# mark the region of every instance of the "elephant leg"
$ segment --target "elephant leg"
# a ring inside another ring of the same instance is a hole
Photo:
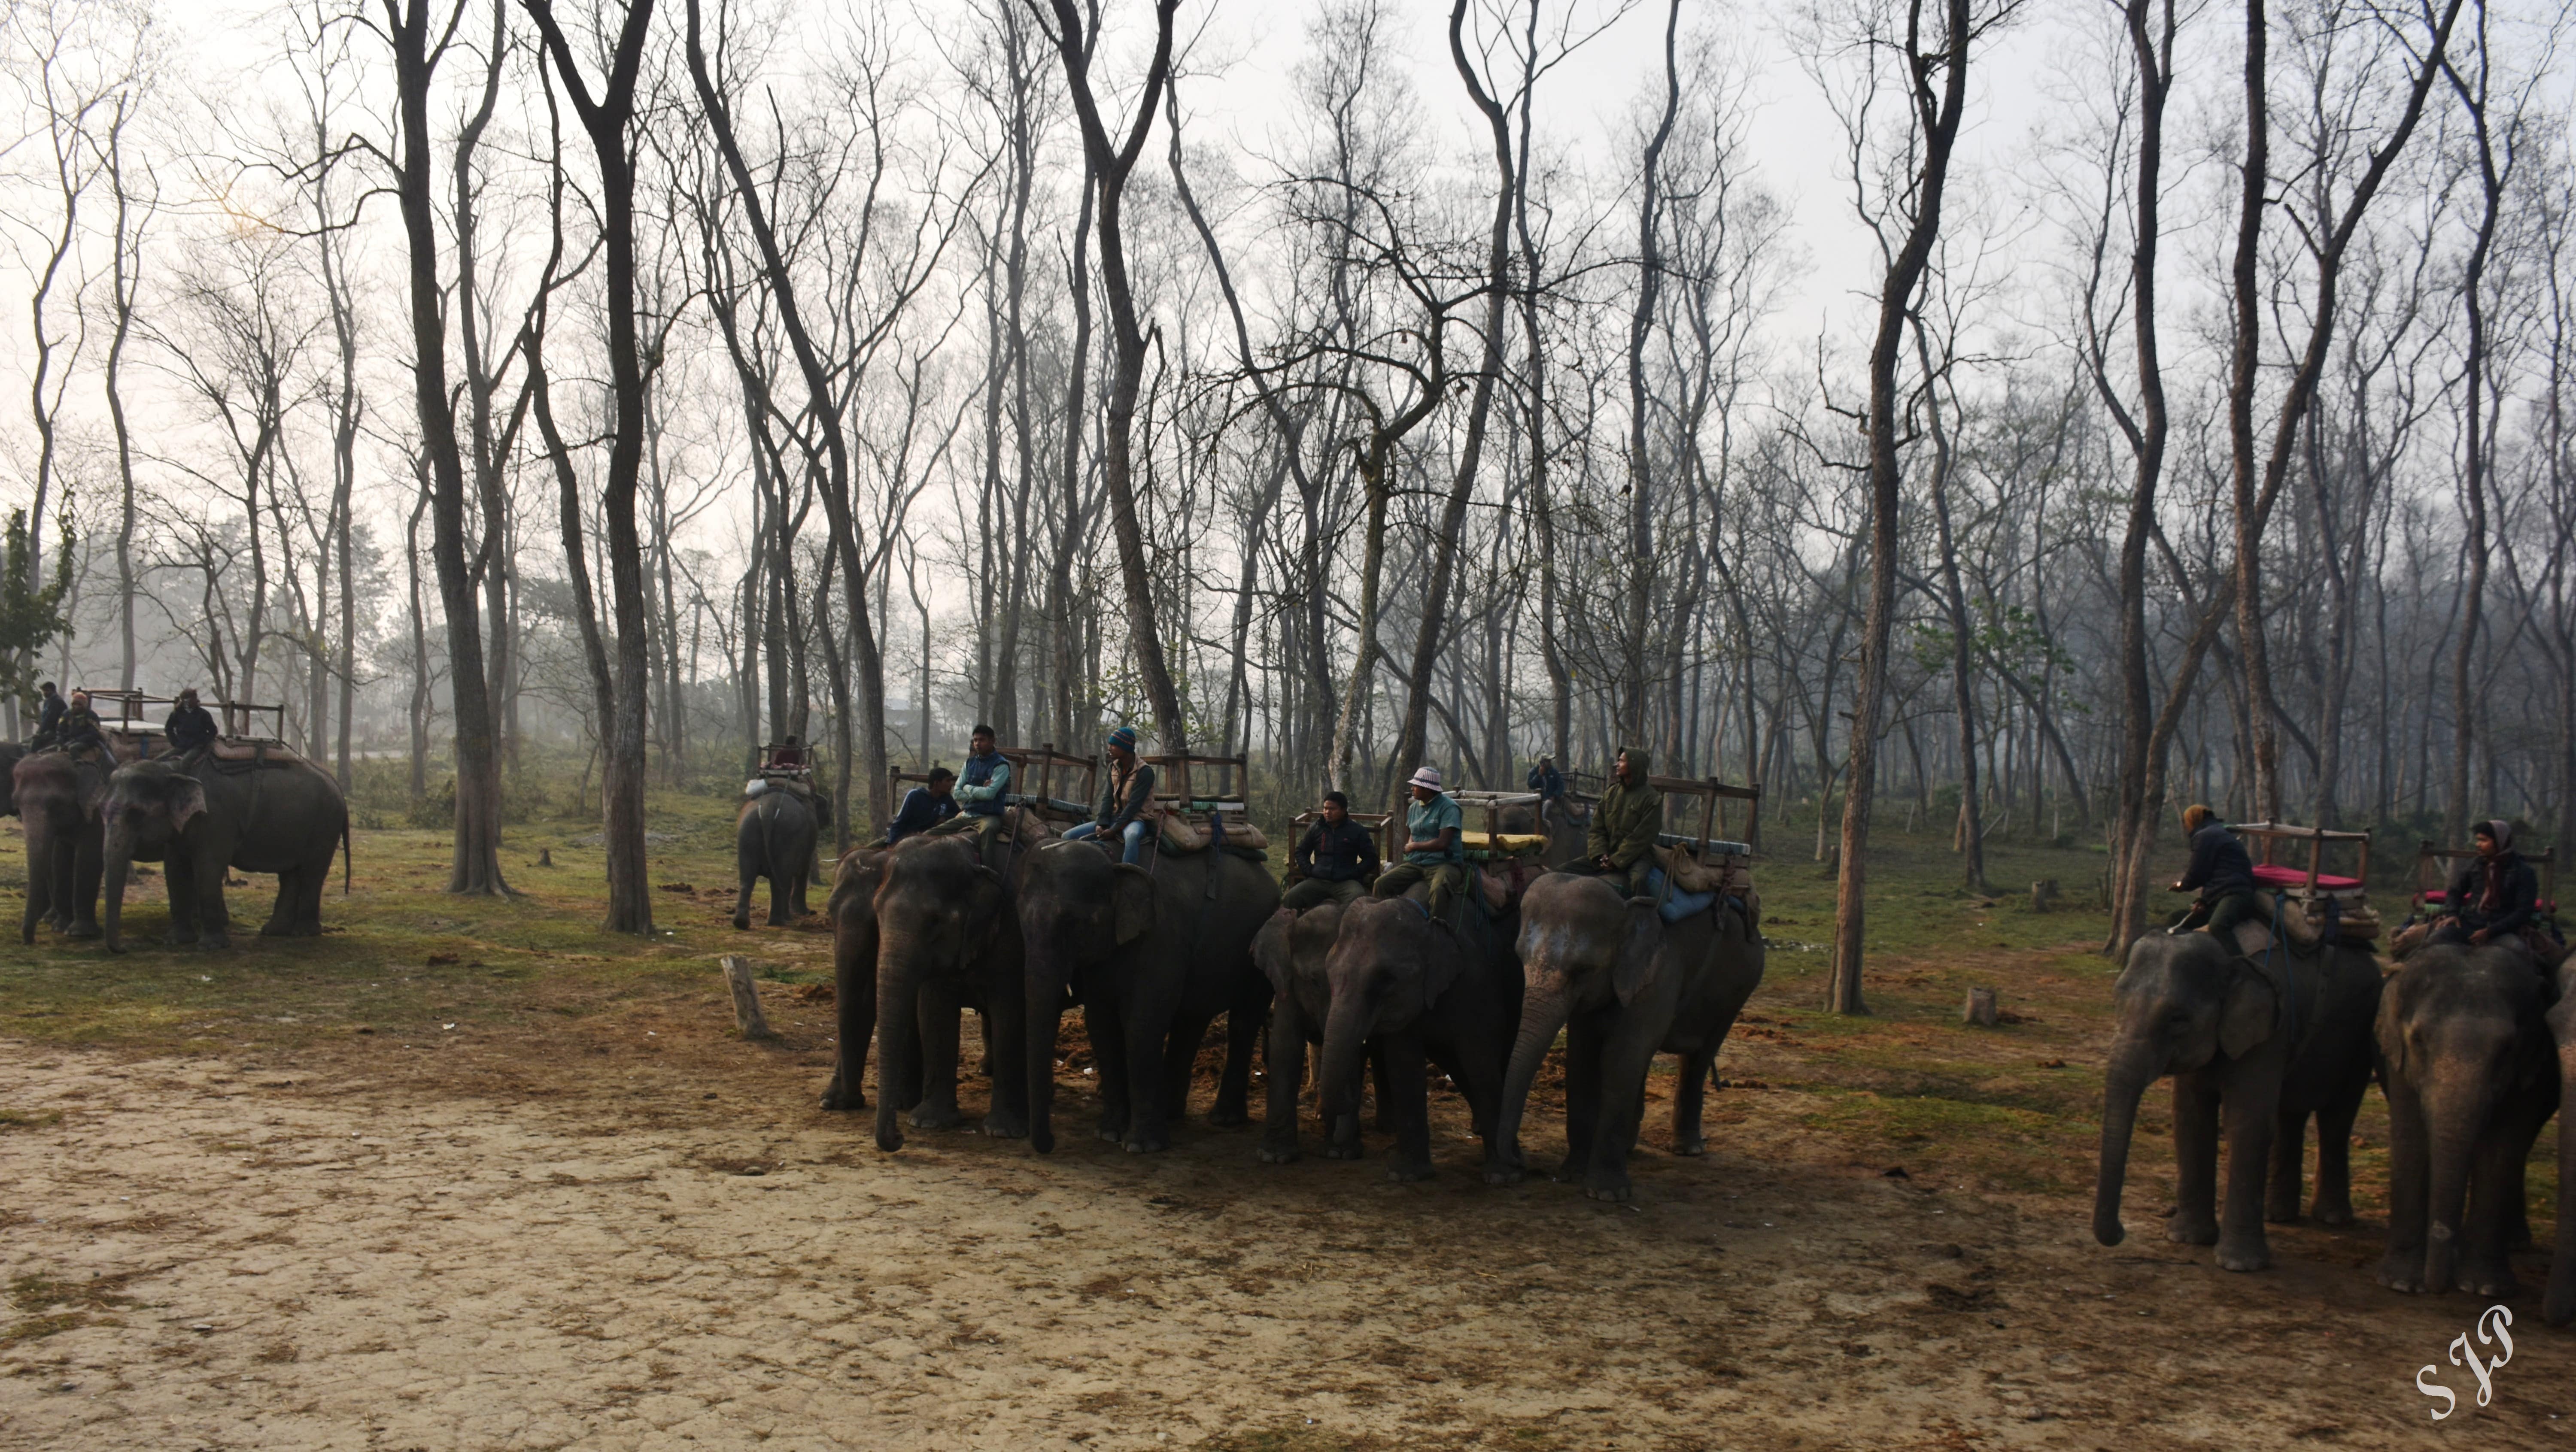
[[[1683,1055],[1676,1086],[1672,1115],[1672,1144],[1675,1155],[1698,1156],[1705,1152],[1703,1121],[1703,1098],[1715,1057],[1715,1050],[1691,1050]]]
[[[920,1040],[921,1087],[909,1121],[915,1129],[951,1129],[963,1120],[956,1099],[961,1007],[958,986],[934,974],[923,981],[918,996],[917,1030]]]
[[[1025,1138],[1029,1135],[1029,1088],[1028,1019],[1024,988],[1016,971],[988,985],[985,1010],[978,1017],[984,1029],[990,1095],[982,1129],[987,1136],[1012,1139]]]
[[[1293,994],[1281,996],[1274,1002],[1269,1021],[1265,1117],[1257,1158],[1261,1163],[1282,1164],[1294,1163],[1302,1156],[1298,1141],[1298,1098],[1305,1065],[1306,1025]]]
[[[2264,1224],[2265,1176],[2270,1167],[2275,1124],[2280,1115],[2278,1067],[2259,1058],[2251,1063],[2239,1062],[2222,1102],[2228,1154],[2227,1183],[2216,1261],[2225,1270],[2244,1272],[2264,1270],[2271,1264]]]
[[[2397,1291],[2418,1292],[2425,1290],[2426,1240],[2430,1210],[2430,1141],[2420,1089],[2403,1075],[2391,1074],[2385,1080],[2390,1126],[2388,1248],[2376,1275],[2381,1284]]]
[[[1252,1060],[1255,1045],[1261,1034],[1268,994],[1239,997],[1227,1010],[1227,1051],[1215,1101],[1207,1120],[1212,1127],[1229,1128],[1247,1124]]]
[[[1101,1101],[1101,1115],[1096,1132],[1099,1139],[1112,1143],[1122,1143],[1134,1116],[1125,1025],[1111,972],[1103,969],[1098,976],[1098,986],[1085,995],[1083,1008],[1087,1034],[1091,1042]]]
[[[270,916],[261,926],[258,936],[275,937],[292,935],[294,927],[294,905],[300,894],[302,870],[290,867],[278,873],[278,891]]]
[[[1371,1128],[1381,1133],[1392,1131],[1396,1126],[1395,1100],[1388,1062],[1384,1049],[1378,1046],[1371,1054],[1371,1085],[1373,1105]]]
[[[1435,1172],[1431,1159],[1427,1104],[1427,1076],[1424,1046],[1418,1033],[1407,1033],[1386,1039],[1381,1055],[1395,1115],[1396,1151],[1388,1177],[1397,1183],[1430,1179]]]
[[[2462,1250],[2454,1288],[2492,1299],[2510,1299],[2522,1289],[2509,1263],[2512,1250],[2528,1248],[2529,1231],[2525,1204],[2524,1161],[2530,1146],[2519,1123],[2493,1126],[2479,1137],[2472,1164],[2469,1214],[2465,1218]],[[2517,1230],[2525,1241],[2519,1246],[2514,1241]]]
[[[1550,1177],[1562,1184],[1581,1178],[1590,1161],[1597,1120],[1604,1032],[1589,1014],[1572,1020],[1567,1027],[1564,1073],[1566,1156]]]
[[[1160,1152],[1170,1147],[1170,1121],[1178,1110],[1166,1082],[1165,1048],[1175,1029],[1178,986],[1136,981],[1121,1008],[1121,1027],[1124,1034],[1129,1084],[1129,1118],[1123,1144],[1130,1153]]]
[[[738,930],[748,930],[751,902],[760,873],[759,867],[747,853],[738,852],[738,893],[732,916],[732,926]]]
[[[2271,1223],[2295,1223],[2300,1217],[2300,1210],[2305,1146],[2304,1139],[2308,1111],[2284,1107],[2275,1115],[2265,1203],[2265,1219]]]
[[[2534,1250],[2535,1244],[2528,1217],[2527,1167],[2531,1153],[2557,1096],[2553,1092],[2548,1103],[2534,1107],[2530,1113],[2518,1111],[2504,1125],[2505,1144],[2502,1160],[2511,1179],[2496,1202],[2505,1219],[2503,1247],[2508,1253]]]
[[[2173,1113],[2176,1171],[2176,1209],[2166,1231],[2167,1239],[2183,1244],[2212,1245],[2220,1238],[2216,1204],[2216,1169],[2219,1099],[2215,1084],[2205,1072],[2175,1074],[2173,1081]]]
[[[1627,1166],[1642,1120],[1644,1085],[1660,1035],[1650,1035],[1647,1014],[1624,1014],[1605,1045],[1600,1065],[1597,1106],[1598,1124],[1584,1172],[1584,1184],[1588,1197],[1615,1202],[1628,1200],[1634,1191]]]
[[[74,921],[74,902],[77,889],[76,853],[65,831],[58,830],[49,834],[45,863],[49,881],[48,922],[59,932],[69,933]]]
[[[2349,1094],[2341,1093],[2317,1111],[2318,1154],[2311,1216],[2317,1223],[2335,1228],[2350,1225],[2354,1219],[2350,1196],[2350,1155],[2352,1130],[2368,1080],[2357,1081]]]
[[[1184,1013],[1174,1019],[1166,1045],[1162,1079],[1165,1102],[1174,1121],[1186,1121],[1195,1078],[1196,1058],[1213,1021],[1213,1015],[1205,1017]]]
[[[190,872],[194,883],[198,918],[198,946],[209,951],[231,948],[229,933],[230,923],[225,884],[231,855],[229,851],[206,851],[193,855]]]
[[[72,896],[66,935],[75,939],[92,939],[103,935],[97,914],[104,870],[102,842],[96,830],[84,830],[76,840],[72,852]]]
[[[42,829],[38,828],[27,833],[28,887],[21,928],[22,944],[34,943],[37,922],[50,918],[51,877]]]
[[[162,863],[169,920],[164,941],[172,946],[194,944],[199,938],[198,913],[199,893],[195,883],[195,874],[187,857],[174,848]]]

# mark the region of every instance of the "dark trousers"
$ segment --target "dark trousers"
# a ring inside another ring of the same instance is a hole
[[[2258,895],[2251,892],[2229,893],[2214,900],[2204,898],[2196,902],[2175,927],[2176,933],[2202,927],[2214,935],[2230,935],[2238,924],[2247,920],[2263,921],[2265,916]]]
[[[1288,886],[1281,898],[1281,907],[1300,912],[1331,902],[1347,904],[1367,895],[1368,888],[1356,879],[1334,881],[1308,877]]]

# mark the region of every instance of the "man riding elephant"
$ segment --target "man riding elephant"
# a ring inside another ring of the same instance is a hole
[[[1609,879],[1630,898],[1648,896],[1647,875],[1654,863],[1653,849],[1662,830],[1664,806],[1662,792],[1650,785],[1648,754],[1641,748],[1630,746],[1619,751],[1615,778],[1595,807],[1586,840],[1587,862],[1577,870]]]
[[[69,707],[61,718],[56,735],[56,743],[59,748],[69,752],[94,751],[105,757],[107,750],[103,733],[103,723],[92,707],[89,695],[81,690],[71,693]]]
[[[1464,815],[1457,801],[1442,790],[1442,776],[1436,768],[1424,764],[1407,781],[1413,803],[1407,811],[1407,837],[1403,861],[1379,875],[1373,894],[1382,898],[1401,897],[1416,883],[1429,881],[1425,905],[1432,919],[1441,919],[1451,898],[1462,895],[1468,879],[1461,839]]]
[[[1375,836],[1349,818],[1346,795],[1338,790],[1325,794],[1315,823],[1292,848],[1292,863],[1301,877],[1282,894],[1281,907],[1299,912],[1329,902],[1348,904],[1367,894],[1369,880],[1379,872],[1379,860]]]
[[[1132,727],[1122,725],[1111,733],[1105,745],[1111,772],[1092,821],[1075,826],[1062,834],[1065,840],[1123,841],[1121,861],[1132,866],[1140,862],[1154,829],[1151,810],[1156,774],[1154,768],[1137,756],[1138,735]]]
[[[2445,914],[2427,942],[2480,946],[2522,934],[2537,917],[2538,883],[2533,867],[2512,847],[2513,828],[2505,819],[2490,819],[2478,824],[2473,836],[2479,855],[2452,877],[2445,900]]]
[[[956,779],[953,795],[979,842],[988,841],[1003,817],[1013,778],[1010,761],[998,752],[994,727],[978,723],[970,733],[970,753]]]
[[[2189,911],[2168,931],[2181,933],[2205,926],[2211,934],[2227,936],[2239,921],[2260,916],[2251,859],[2241,842],[2206,804],[2195,804],[2184,809],[2183,824],[2193,851],[2185,873],[2169,890],[2199,893]]]
[[[215,721],[200,703],[195,688],[182,688],[174,703],[174,708],[165,721],[164,733],[173,756],[189,762],[193,759],[192,754],[212,745],[219,735]]]

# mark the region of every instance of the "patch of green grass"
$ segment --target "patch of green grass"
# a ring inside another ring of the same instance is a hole
[[[129,1307],[135,1304],[134,1298],[122,1294],[121,1289],[134,1273],[126,1273],[113,1276],[99,1276],[86,1280],[66,1280],[37,1275],[21,1276],[9,1282],[8,1295],[11,1305],[21,1313],[35,1314],[61,1307],[81,1309],[103,1309]]]
[[[92,1318],[76,1311],[26,1319],[0,1329],[0,1350],[27,1342],[41,1339],[91,1323]]]
[[[19,1129],[48,1127],[60,1122],[62,1115],[60,1111],[33,1112],[0,1109],[0,1132]]]

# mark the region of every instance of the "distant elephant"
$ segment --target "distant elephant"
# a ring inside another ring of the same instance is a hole
[[[0,792],[8,793],[6,799],[0,802],[0,815],[18,815],[14,792],[14,774],[16,766],[28,753],[28,746],[18,742],[0,742]]]
[[[736,929],[748,929],[751,899],[757,880],[766,877],[770,884],[769,926],[785,925],[808,912],[805,890],[815,859],[819,824],[811,803],[795,791],[773,788],[749,799],[738,809],[736,846],[739,893],[732,920]]]
[[[2312,953],[2276,948],[2266,957],[2244,957],[2237,942],[2202,932],[2158,933],[2135,940],[2115,989],[2116,1028],[2107,1066],[2093,1230],[2100,1245],[2116,1246],[2126,1238],[2119,1211],[2138,1105],[2155,1079],[2172,1075],[2177,1210],[2164,1233],[2176,1243],[2217,1246],[2216,1264],[2237,1272],[2268,1268],[2266,1176],[2273,1177],[2268,1209],[2275,1220],[2296,1218],[2301,1136],[2312,1113],[2320,1131],[2315,1213],[2326,1224],[2349,1223],[2349,1132],[2371,1072],[2370,1027],[2381,987],[2377,960],[2364,950],[2339,946]],[[2230,1163],[2223,1215],[2216,1199],[2221,1113]]]
[[[2525,1207],[2525,1161],[2562,1090],[2546,1014],[2552,985],[2520,945],[2444,945],[2423,947],[2391,978],[2378,1006],[2376,1036],[2390,1119],[2389,1247],[2378,1273],[2381,1284],[2403,1291],[2469,1290],[2483,1297],[2507,1297],[2519,1290],[2508,1255],[2531,1242]],[[2553,1284],[2566,1269],[2562,1253]]]
[[[913,837],[878,853],[854,854],[866,863],[855,870],[846,862],[834,896],[837,982],[842,1009],[839,1064],[825,1108],[856,1107],[866,1045],[853,1020],[854,1002],[872,975],[879,1084],[874,1136],[881,1151],[894,1152],[905,1143],[898,1115],[908,1107],[913,1128],[948,1128],[963,1119],[956,1102],[961,1009],[974,1008],[990,1032],[994,1077],[983,1132],[1006,1138],[1027,1134],[1027,1089],[1023,1077],[1022,942],[1009,887],[996,871],[982,864],[973,839],[953,835]],[[871,898],[864,914],[848,898],[862,890]],[[873,959],[863,965],[860,950],[873,939]]]
[[[1652,901],[1625,898],[1607,879],[1553,872],[1531,885],[1522,901],[1519,946],[1526,986],[1496,1129],[1500,1155],[1486,1176],[1493,1183],[1514,1183],[1527,1173],[1518,1134],[1528,1095],[1559,1030],[1566,1031],[1566,1156],[1555,1177],[1582,1181],[1592,1198],[1623,1201],[1633,1192],[1627,1165],[1642,1117],[1645,1080],[1655,1052],[1676,1052],[1685,1059],[1675,1102],[1675,1137],[1684,1154],[1700,1150],[1701,1096],[1713,1059],[1766,968],[1762,941],[1740,905],[1724,899],[1702,912],[1666,924]]]
[[[23,820],[27,858],[28,892],[21,927],[21,942],[32,943],[40,919],[73,939],[101,936],[97,912],[103,866],[103,830],[99,811],[109,776],[109,764],[91,757],[76,758],[65,751],[51,750],[22,754],[11,774],[11,801]]]
[[[2546,1017],[2556,1043],[2561,1096],[2557,1147],[2558,1189],[2555,1244],[2550,1277],[2544,1301],[2544,1318],[2554,1327],[2576,1322],[2576,1168],[2576,1112],[2576,954],[2561,961],[2556,971],[2556,1001]]]
[[[1156,855],[1151,869],[1114,863],[1092,842],[1052,842],[1023,854],[1018,864],[1018,918],[1025,949],[1026,1066],[1030,1091],[1032,1148],[1051,1153],[1054,1046],[1068,1000],[1081,1004],[1099,1072],[1102,1115],[1098,1135],[1140,1153],[1168,1149],[1171,1121],[1185,1114],[1193,1067],[1206,1030],[1220,1012],[1228,1017],[1228,1055],[1209,1123],[1222,1126],[1248,1123],[1250,1057],[1272,990],[1251,961],[1251,939],[1278,907],[1279,887],[1266,868],[1223,849]]]
[[[1258,1157],[1283,1164],[1298,1159],[1296,1104],[1307,1042],[1322,1044],[1321,1110],[1327,1126],[1327,1157],[1357,1158],[1360,1087],[1369,1059],[1378,1063],[1382,1110],[1392,1110],[1398,1143],[1390,1177],[1403,1182],[1432,1176],[1427,1096],[1427,1065],[1437,1063],[1467,1099],[1475,1132],[1485,1140],[1487,1166],[1495,1164],[1494,1126],[1504,1061],[1520,1005],[1520,967],[1512,951],[1513,918],[1495,924],[1471,908],[1463,929],[1434,923],[1418,900],[1368,898],[1343,906],[1326,904],[1299,915],[1282,910],[1256,935],[1254,955],[1273,986],[1266,1126]]]
[[[224,885],[228,869],[277,874],[279,885],[275,908],[260,932],[265,936],[307,936],[320,934],[320,903],[334,855],[348,844],[350,822],[344,798],[334,778],[301,757],[289,754],[235,764],[200,755],[188,768],[166,758],[122,765],[110,776],[101,810],[105,828],[105,944],[111,952],[121,951],[121,911],[129,867],[134,860],[163,860],[171,914],[170,941],[216,949],[230,946]]]
[[[1517,834],[1544,833],[1549,840],[1541,861],[1551,869],[1565,868],[1582,857],[1589,824],[1589,809],[1563,797],[1544,802],[1545,813],[1526,805],[1515,805],[1501,809],[1499,825],[1502,832]]]

